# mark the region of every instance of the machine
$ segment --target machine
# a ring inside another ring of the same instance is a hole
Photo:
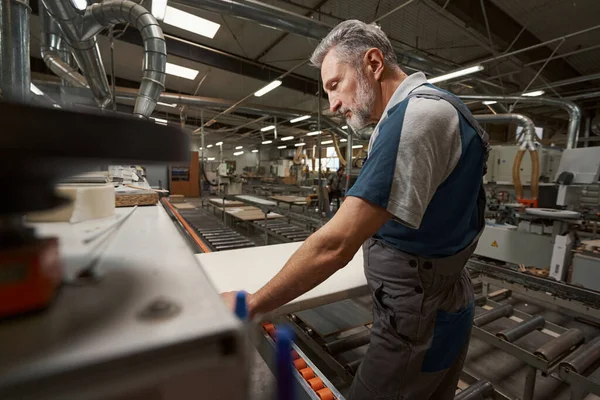
[[[499,177],[507,177],[508,173],[502,165],[507,164],[506,149],[502,149],[492,152],[491,176],[486,187],[488,194],[487,224],[475,253],[480,256],[513,264],[548,270],[553,278],[564,281],[567,277],[567,270],[571,260],[571,251],[576,239],[584,239],[597,231],[598,215],[600,208],[600,147],[564,149],[557,166],[557,153],[553,151],[542,153],[541,162],[541,176],[552,180],[540,186],[540,203],[544,192],[548,193],[543,202],[546,207],[536,208],[527,208],[523,204],[514,202],[514,196],[510,187],[498,188],[499,182],[490,182]]]
[[[242,185],[243,181],[242,178],[235,175],[235,168],[231,165],[226,162],[222,162],[218,167],[217,172],[219,182],[219,187],[223,194],[228,195],[237,195],[242,194]]]

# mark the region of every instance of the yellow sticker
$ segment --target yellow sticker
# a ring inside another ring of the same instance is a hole
[[[494,242],[490,245],[493,247],[498,247],[497,241],[492,241]]]

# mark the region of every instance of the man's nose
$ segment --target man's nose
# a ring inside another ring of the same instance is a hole
[[[334,114],[340,109],[342,104],[340,100],[336,99],[332,99],[332,100],[330,103],[330,110],[332,114]]]

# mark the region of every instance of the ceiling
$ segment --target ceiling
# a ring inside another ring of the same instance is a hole
[[[439,74],[565,35],[598,25],[600,0],[412,0],[409,4],[378,21],[397,49],[417,54],[427,59],[434,74]],[[193,81],[169,75],[166,81],[166,91],[177,93],[225,99],[235,102],[250,95],[283,72],[306,60],[319,41],[262,26],[251,21],[180,5],[174,1],[169,4],[222,25],[213,40],[161,23],[164,32],[173,45],[168,48],[168,61],[198,70],[198,77]],[[600,29],[541,46],[536,49],[485,63],[485,71],[439,85],[457,93],[476,93],[519,94],[526,88],[546,87],[547,96],[563,97],[598,89],[598,80],[550,88],[551,83],[580,76],[600,73]],[[316,19],[332,26],[346,19],[357,19],[370,22],[385,15],[408,0],[262,0],[267,4]],[[252,96],[247,102],[264,106],[291,108],[303,112],[317,113],[318,104],[316,93],[318,70],[305,63],[295,70],[290,78],[295,80],[259,98]],[[221,131],[215,136],[255,143],[262,140],[259,129],[273,122],[272,118],[252,122],[261,116],[234,111],[229,115],[218,116],[219,111],[204,109],[204,120],[217,117],[218,127],[207,128],[207,132]],[[140,81],[143,50],[131,37],[138,33],[129,27],[121,39],[114,42],[114,63],[116,76],[134,85]],[[547,118],[566,118],[562,110],[525,106],[518,111],[530,115],[536,123]],[[39,59],[39,18],[33,14],[31,21],[31,56]],[[111,58],[108,38],[100,34],[99,43],[106,69],[110,72]],[[279,128],[280,135],[290,134],[299,135],[314,128],[305,122],[300,129],[284,123]],[[157,107],[156,116],[179,122],[179,108]],[[188,123],[194,128],[200,125],[200,109],[187,107]],[[581,104],[587,112],[595,112],[599,104],[595,98]],[[210,54],[233,60],[226,69]],[[484,106],[476,103],[469,105],[474,111],[488,112]],[[551,54],[556,57],[573,52],[578,53],[544,63]],[[205,57],[197,57],[195,44],[202,46]],[[322,110],[329,108],[325,97],[320,102]],[[261,71],[261,76],[247,69],[248,65]],[[234,133],[234,128],[240,125],[245,127]],[[144,6],[150,7],[150,0],[145,0]]]

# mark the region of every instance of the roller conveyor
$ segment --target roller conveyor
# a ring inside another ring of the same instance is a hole
[[[212,215],[202,210],[184,211],[179,212],[182,216],[201,238],[209,247],[213,251],[220,251],[245,248],[250,247],[254,247],[255,243],[231,228],[225,226],[222,222]]]
[[[277,220],[267,221],[262,220],[258,221],[254,221],[255,226],[257,226],[271,234],[287,242],[294,242],[306,240],[312,232],[310,232],[301,227],[284,221]]]

